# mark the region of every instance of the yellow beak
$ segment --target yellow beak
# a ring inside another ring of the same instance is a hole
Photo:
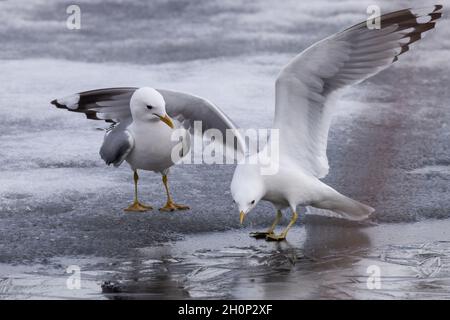
[[[240,224],[244,224],[243,223],[245,217],[245,213],[242,211],[240,211]]]
[[[168,125],[169,127],[173,129],[174,127],[173,123],[170,117],[167,114],[164,116],[157,115],[161,121]]]

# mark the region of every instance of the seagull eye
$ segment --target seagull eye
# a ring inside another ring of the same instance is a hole
[[[252,206],[254,203],[255,205],[255,200],[251,201]]]
[[[153,106],[149,105],[147,105],[147,109],[151,110],[152,108],[153,110]]]

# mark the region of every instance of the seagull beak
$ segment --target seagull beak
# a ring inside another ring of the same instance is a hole
[[[163,116],[157,115],[155,116],[158,116],[160,120],[166,124],[171,128],[173,129],[174,127],[173,123],[170,117],[167,114]]]
[[[240,223],[242,226],[245,216],[245,215],[244,211],[240,211]]]

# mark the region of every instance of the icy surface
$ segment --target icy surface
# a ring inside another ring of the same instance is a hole
[[[432,6],[437,2],[432,0],[399,1],[349,0],[341,1],[319,0],[301,4],[296,0],[285,0],[282,4],[271,0],[244,1],[216,0],[163,0],[126,2],[117,0],[77,0],[81,10],[81,30],[71,31],[66,28],[66,15],[67,1],[32,1],[21,0],[12,2],[2,1],[0,8],[2,50],[0,54],[1,58],[32,57],[52,57],[82,61],[108,62],[112,61],[135,62],[142,64],[252,55],[257,51],[277,55],[281,53],[295,54],[308,45],[337,31],[365,19],[368,5],[378,4],[383,13],[403,8]],[[438,42],[429,44],[429,49],[448,49],[450,42],[449,37],[444,37]],[[448,0],[438,2],[445,5]]]
[[[32,267],[24,265],[10,266],[0,264],[0,299],[61,299],[65,298],[116,299],[249,299],[450,299],[449,242],[441,239],[449,239],[450,220],[421,222],[414,224],[386,224],[374,227],[360,229],[326,224],[311,224],[293,229],[287,242],[275,243],[248,237],[248,229],[224,232],[204,233],[189,236],[184,240],[139,249],[131,256],[121,259],[103,259],[96,257],[56,257]],[[67,287],[67,268],[72,264],[80,267],[81,288],[73,291]],[[374,267],[379,269],[380,287],[374,288],[367,284]]]

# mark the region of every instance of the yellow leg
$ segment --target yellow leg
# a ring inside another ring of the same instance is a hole
[[[278,209],[276,217],[273,223],[270,228],[266,231],[262,232],[254,232],[250,233],[250,236],[258,239],[262,238],[266,238],[269,234],[270,235],[274,233],[274,230],[278,224],[282,216],[282,212],[279,210]]]
[[[137,189],[139,177],[137,173],[137,170],[135,170],[133,175],[134,181],[135,190],[134,195],[134,203],[127,208],[123,211],[130,212],[144,212],[152,209],[152,207],[150,206],[145,205],[139,202],[138,197],[138,187]]]
[[[293,213],[292,218],[290,222],[283,232],[280,235],[270,234],[266,236],[266,240],[271,241],[278,241],[285,240],[288,232],[292,226],[293,226],[296,221],[298,217],[298,215],[294,210]]]
[[[164,185],[166,191],[167,199],[166,205],[158,210],[163,211],[169,211],[182,210],[186,210],[191,209],[187,206],[183,205],[174,203],[171,196],[169,191],[167,175],[163,175],[162,177],[162,181]]]

